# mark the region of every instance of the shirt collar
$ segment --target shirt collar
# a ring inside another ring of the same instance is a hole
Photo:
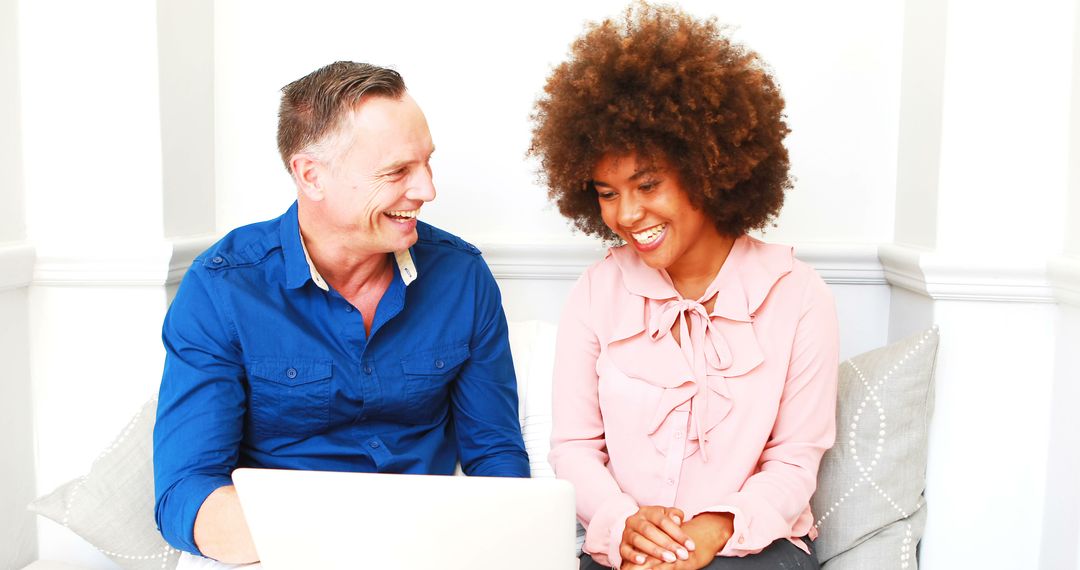
[[[316,286],[325,291],[329,291],[329,287],[312,261],[304,243],[298,221],[297,204],[295,201],[283,217],[280,227],[282,247],[285,259],[287,288],[299,288],[310,279]],[[399,274],[405,286],[413,282],[419,275],[411,249],[394,252],[394,257]]]
[[[749,321],[751,316],[762,304],[776,282],[792,270],[793,251],[790,246],[767,244],[747,235],[742,235],[736,240],[719,272],[707,289],[702,299],[707,299],[719,292],[711,314],[738,321]],[[661,300],[679,298],[667,272],[650,268],[629,246],[619,246],[611,249],[609,254],[620,268],[625,286],[631,293],[650,299]]]

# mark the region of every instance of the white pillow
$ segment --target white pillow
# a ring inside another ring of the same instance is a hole
[[[529,456],[531,476],[535,478],[554,478],[554,473],[548,461],[552,423],[552,386],[557,328],[554,324],[540,321],[509,322],[509,337],[518,385],[519,405],[519,418],[526,450]],[[586,530],[577,522],[577,547],[580,554]]]
[[[532,477],[555,477],[547,460],[550,444],[552,413],[551,387],[555,352],[556,326],[542,321],[525,321],[509,323],[509,337],[518,385],[519,407],[519,417],[524,441],[529,458]]]

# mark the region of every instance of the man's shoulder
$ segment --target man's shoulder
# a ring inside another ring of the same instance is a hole
[[[280,217],[274,219],[236,227],[194,259],[193,264],[214,270],[252,266],[263,261],[273,252],[281,247],[280,238]]]
[[[475,246],[453,234],[424,222],[417,221],[417,247],[423,248],[432,247],[447,250],[451,253],[460,252],[469,256],[478,257],[481,255],[481,251]]]

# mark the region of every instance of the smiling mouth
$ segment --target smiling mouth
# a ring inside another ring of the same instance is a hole
[[[419,210],[419,208],[412,210],[385,211],[384,214],[385,215],[393,220],[400,222],[406,222],[416,220]]]
[[[646,246],[656,242],[659,237],[663,234],[667,224],[660,224],[639,232],[632,232],[631,235],[635,242],[641,245]]]

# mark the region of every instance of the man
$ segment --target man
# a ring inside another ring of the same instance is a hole
[[[183,281],[162,327],[166,354],[154,440],[156,519],[164,538],[176,548],[234,564],[258,560],[229,474],[239,466],[345,471],[450,474],[458,461],[467,475],[528,477],[528,463],[517,420],[516,386],[499,290],[477,249],[454,236],[416,220],[422,205],[436,197],[429,163],[434,147],[424,116],[395,71],[364,64],[338,61],[284,87],[279,116],[278,143],[281,156],[297,187],[298,201],[279,219],[237,228],[195,260]]]

